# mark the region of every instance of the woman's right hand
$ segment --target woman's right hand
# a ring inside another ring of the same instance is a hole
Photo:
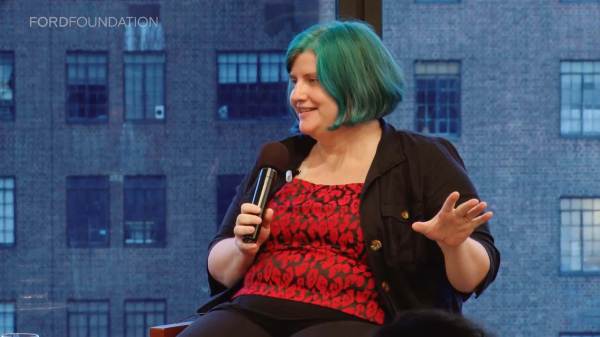
[[[270,226],[273,216],[273,209],[267,208],[264,214],[264,219],[261,219],[258,215],[260,212],[260,207],[250,203],[245,203],[241,205],[241,212],[237,217],[235,226],[233,230],[235,237],[235,243],[240,252],[245,255],[255,256],[264,242],[269,238],[270,232]],[[262,223],[260,231],[256,243],[244,243],[244,236],[254,233],[256,225]]]

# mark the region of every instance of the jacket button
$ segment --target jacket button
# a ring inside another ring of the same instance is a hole
[[[372,240],[370,244],[370,249],[373,251],[377,251],[381,249],[382,247],[382,242],[379,240]]]
[[[401,213],[401,215],[402,219],[407,220],[410,218],[410,215],[408,211],[407,210],[403,210]]]
[[[390,291],[390,287],[388,283],[385,281],[384,280],[381,284],[381,287],[384,292],[388,293]]]

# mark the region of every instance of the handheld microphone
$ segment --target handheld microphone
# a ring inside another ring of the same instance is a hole
[[[251,201],[251,203],[260,207],[259,217],[263,219],[265,209],[272,186],[278,175],[282,175],[289,163],[289,153],[286,147],[281,142],[272,142],[264,145],[261,150],[258,161],[258,166],[260,169]],[[243,242],[248,243],[255,243],[261,230],[261,223],[255,226],[255,232],[244,236]]]

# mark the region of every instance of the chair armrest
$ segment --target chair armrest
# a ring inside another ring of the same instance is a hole
[[[188,321],[186,322],[182,322],[171,324],[156,326],[150,328],[150,337],[174,337],[178,334],[194,321]]]

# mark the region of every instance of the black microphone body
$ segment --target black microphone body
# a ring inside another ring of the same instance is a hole
[[[277,177],[277,172],[274,168],[268,167],[262,167],[259,172],[255,189],[251,201],[251,203],[256,205],[260,207],[260,212],[258,215],[262,220],[264,215],[266,205],[271,188],[273,183]],[[260,233],[261,227],[261,223],[255,226],[255,232],[244,236],[243,242],[248,243],[255,243],[257,240]]]

